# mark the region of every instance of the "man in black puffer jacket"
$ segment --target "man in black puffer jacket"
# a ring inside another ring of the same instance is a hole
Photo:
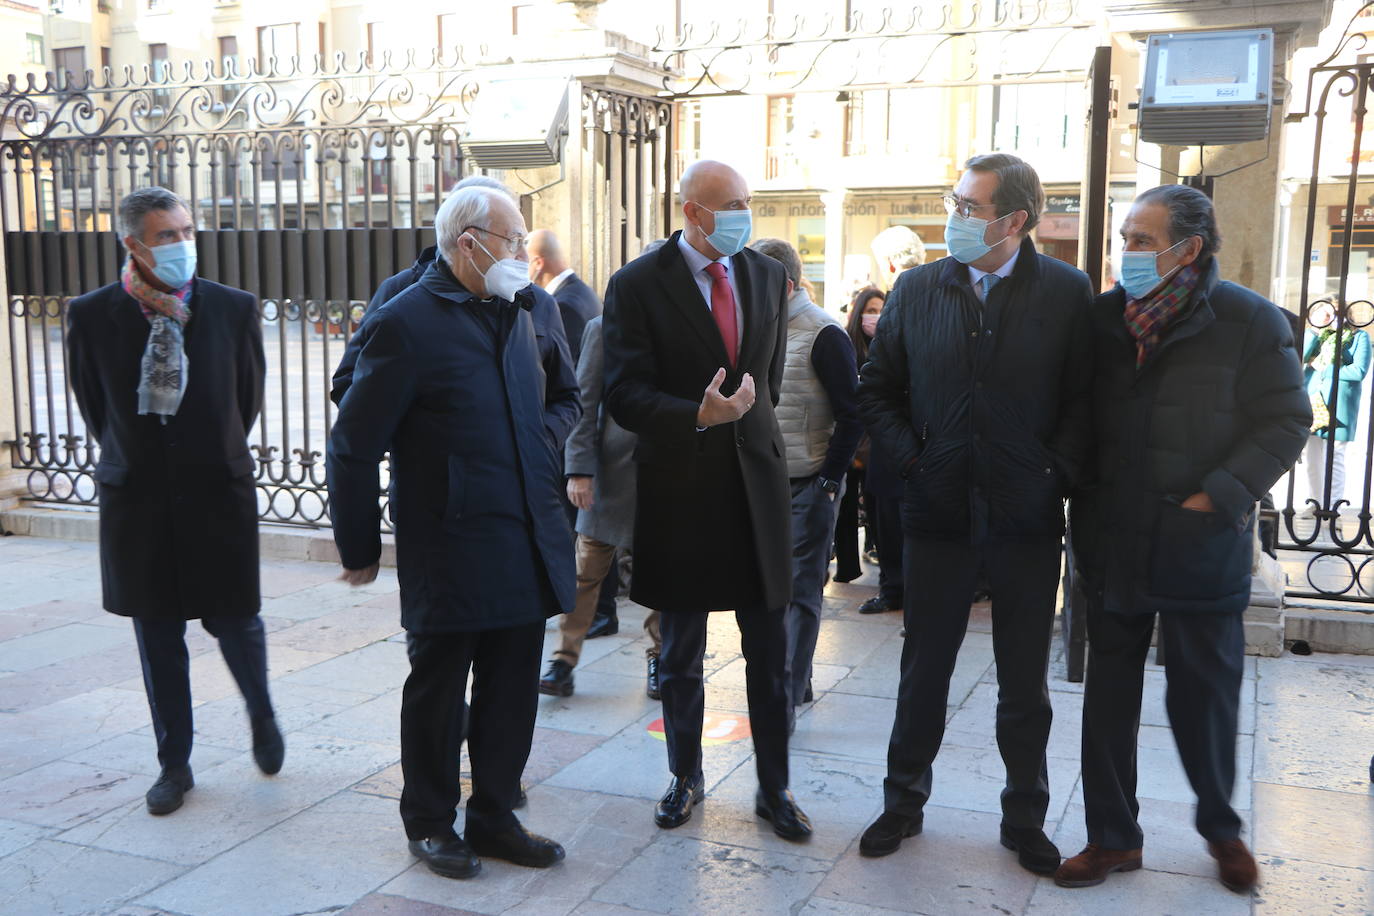
[[[1083,784],[1089,846],[1058,869],[1056,881],[1069,888],[1100,884],[1110,872],[1140,868],[1143,842],[1136,797],[1136,754],[1145,661],[1157,612],[1167,680],[1166,706],[1184,770],[1197,797],[1196,826],[1217,862],[1220,881],[1233,890],[1247,893],[1259,878],[1254,860],[1239,837],[1242,823],[1230,803],[1235,776],[1235,750],[1244,647],[1242,614],[1249,602],[1254,545],[1255,504],[1297,460],[1313,420],[1289,323],[1276,306],[1245,288],[1221,280],[1215,255],[1220,239],[1211,200],[1195,189],[1172,184],[1140,195],[1123,225],[1122,285],[1099,297],[1094,306],[1096,462],[1092,481],[1073,497],[1073,551],[1093,604],[1088,613],[1089,657],[1083,721]]]
[[[923,808],[930,796],[933,762],[943,738],[949,686],[980,572],[993,592],[993,640],[998,679],[997,738],[1007,771],[1000,839],[1028,870],[1049,875],[1060,865],[1059,852],[1042,831],[1049,800],[1046,751],[1052,716],[1046,677],[1064,530],[1064,501],[1087,451],[1091,377],[1090,322],[1091,287],[1086,274],[1037,252],[1029,234],[1044,207],[1044,192],[1033,168],[1011,155],[975,156],[950,198],[946,238],[952,256],[901,274],[883,311],[861,378],[858,401],[875,444],[893,458],[904,480],[902,504],[907,592],[901,677],[884,786],[885,812],[864,832],[859,849],[866,856],[886,855],[921,830]]]

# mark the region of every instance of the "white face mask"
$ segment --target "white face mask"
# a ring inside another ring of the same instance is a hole
[[[512,258],[498,259],[474,236],[468,233],[469,237],[493,260],[493,264],[482,274],[486,288],[487,296],[499,298],[513,302],[517,293],[531,284],[527,263]]]

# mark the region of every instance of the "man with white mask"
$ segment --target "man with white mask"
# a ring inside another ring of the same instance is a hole
[[[1059,852],[1042,831],[1049,800],[1046,750],[1052,715],[1046,678],[1064,529],[1064,499],[1086,455],[1092,362],[1089,347],[1090,280],[1081,271],[1037,252],[1030,235],[1044,207],[1045,193],[1033,168],[1013,155],[975,156],[946,202],[948,257],[901,274],[883,309],[859,385],[859,405],[874,441],[893,457],[905,482],[902,505],[907,591],[901,676],[884,785],[884,811],[861,837],[860,852],[871,857],[890,854],[923,827],[923,808],[931,796],[934,761],[943,739],[949,685],[980,573],[992,591],[993,645],[999,689],[995,731],[1006,770],[1000,839],[1029,871],[1050,875],[1060,863]]]
[[[367,319],[355,337],[356,364],[332,429],[326,460],[333,525],[346,581],[358,586],[376,579],[381,548],[378,462],[389,451],[392,465],[390,503],[395,530],[402,619],[410,639],[410,666],[401,709],[402,817],[412,853],[445,878],[476,875],[483,856],[544,868],[564,858],[561,845],[525,831],[513,813],[531,743],[538,701],[538,670],[546,619],[572,609],[574,586],[572,537],[559,497],[564,480],[553,428],[561,414],[580,415],[576,382],[550,390],[540,369],[526,261],[524,220],[506,193],[472,186],[449,195],[436,216],[438,257],[415,282]],[[473,779],[462,838],[454,829],[459,793],[458,749],[463,737],[462,706],[470,670],[473,678],[467,737]]]
[[[253,294],[196,277],[195,224],[188,204],[168,189],[151,187],[131,192],[119,204],[119,227],[128,256],[119,281],[71,301],[68,313],[68,374],[91,441],[100,445],[100,458],[93,475],[98,484],[103,605],[108,612],[133,618],[162,773],[145,798],[150,813],[162,816],[178,809],[194,784],[190,764],[193,730],[186,622],[197,618],[216,640],[245,701],[252,729],[254,761],[264,773],[275,774],[283,766],[284,746],[268,693],[266,640],[260,609],[255,460],[246,440],[262,405],[265,365],[257,300]]]

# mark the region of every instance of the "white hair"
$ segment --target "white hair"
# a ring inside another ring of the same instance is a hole
[[[470,175],[457,182],[450,191],[450,195],[462,189],[476,187],[486,188],[501,192],[510,198],[518,204],[518,196],[505,184],[487,175]]]
[[[926,255],[924,246],[918,235],[906,225],[897,225],[880,232],[871,242],[872,251],[879,261],[890,261],[900,270],[923,265]]]
[[[435,223],[438,251],[451,266],[451,254],[456,251],[458,239],[468,227],[486,228],[489,219],[493,197],[497,192],[490,188],[469,186],[457,189],[446,198],[436,214]]]

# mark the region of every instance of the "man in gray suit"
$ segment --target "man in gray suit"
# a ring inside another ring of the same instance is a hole
[[[584,413],[567,442],[565,458],[568,498],[579,509],[576,524],[576,551],[577,588],[573,612],[564,616],[560,625],[561,642],[538,685],[541,694],[570,697],[574,691],[573,673],[595,612],[604,578],[613,572],[617,549],[628,550],[632,544],[635,511],[636,471],[632,455],[637,437],[619,426],[603,408],[604,387],[602,317],[598,314],[586,324],[576,371]],[[647,679],[646,692],[651,699],[659,700],[658,659],[661,642],[656,609],[645,618],[644,628],[652,643],[646,650]],[[652,242],[645,253],[660,247]]]

